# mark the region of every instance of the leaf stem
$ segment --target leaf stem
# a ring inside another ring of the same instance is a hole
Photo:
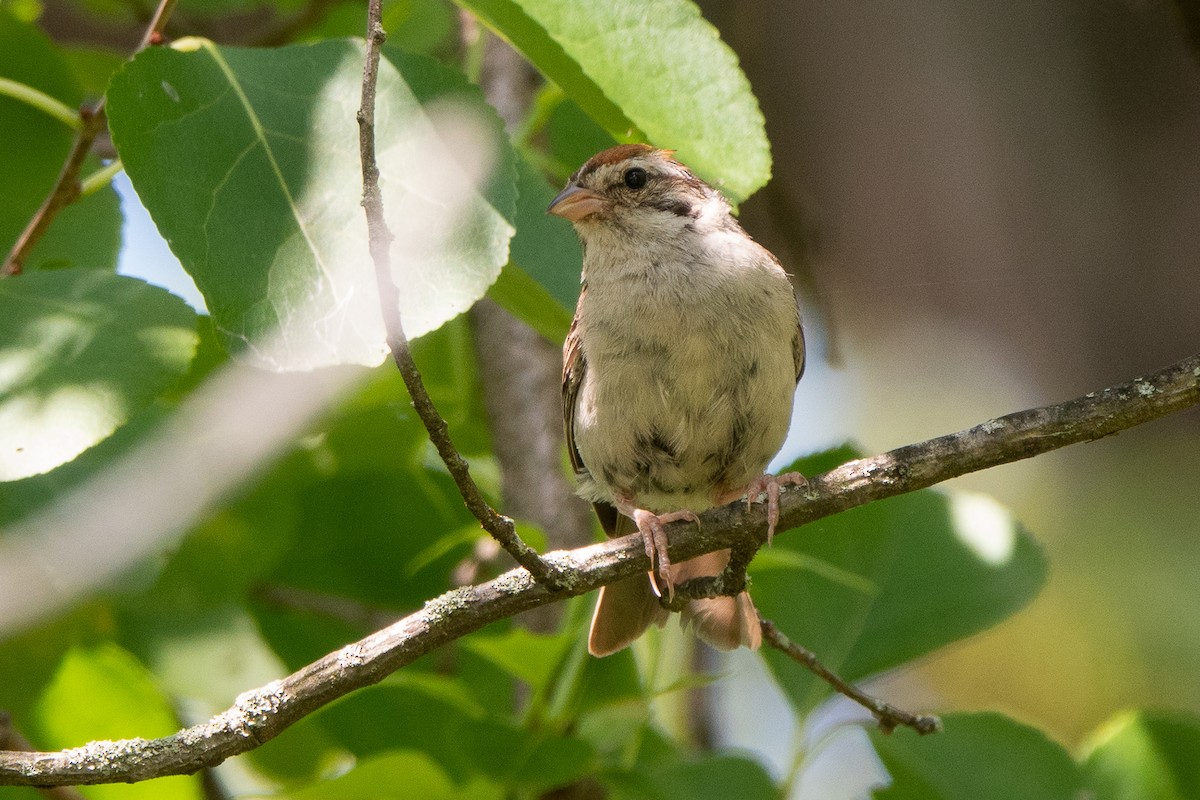
[[[390,248],[393,237],[384,217],[375,147],[375,104],[381,44],[387,39],[381,23],[381,0],[370,0],[360,109],[357,116],[363,181],[363,205],[367,220],[369,248],[374,265],[382,315],[387,335],[387,343],[409,393],[416,411],[455,483],[466,506],[481,524],[537,581],[553,591],[561,587],[562,576],[519,538],[512,519],[500,514],[488,504],[470,474],[469,466],[453,444],[448,428],[429,395],[413,358],[400,313],[400,293],[392,275]]]
[[[0,94],[20,101],[39,110],[62,123],[73,130],[78,131],[82,125],[77,111],[54,97],[26,84],[6,78],[0,77]]]
[[[106,165],[80,181],[80,197],[88,196],[110,184],[112,180],[123,168],[123,164],[120,159],[115,159]]]

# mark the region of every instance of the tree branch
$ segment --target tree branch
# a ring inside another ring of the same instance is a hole
[[[837,691],[870,711],[876,718],[883,733],[890,733],[899,725],[909,726],[923,735],[940,731],[942,727],[940,719],[932,715],[917,715],[898,708],[880,699],[867,694],[848,683],[820,662],[814,653],[791,640],[779,630],[773,622],[759,617],[764,643],[779,650],[814,673]]]
[[[648,570],[649,564],[639,534],[581,548],[549,554],[545,558],[569,578],[560,592],[552,592],[523,569],[514,569],[489,582],[448,592],[396,623],[324,657],[286,677],[239,696],[232,707],[208,721],[164,738],[93,742],[70,750],[46,753],[0,752],[0,785],[53,786],[137,781],[167,775],[192,773],[259,746],[318,708],[355,690],[373,684],[412,661],[490,623]],[[1029,457],[1071,444],[1094,440],[1192,406],[1200,405],[1200,356],[1196,354],[1152,375],[1063,403],[1011,414],[960,432],[847,463],[809,480],[808,487],[784,492],[781,504],[781,531],[867,503],[917,490],[956,476]],[[678,562],[715,550],[766,541],[766,508],[737,501],[702,514],[702,528],[682,522],[669,526],[671,557]]]
[[[13,726],[11,718],[8,713],[0,711],[0,752],[5,750],[20,751],[29,751],[33,750],[31,743]],[[43,787],[38,790],[39,794],[49,800],[87,800],[84,796],[74,789],[68,786],[56,786],[54,787]]]
[[[95,139],[106,128],[105,99],[101,98],[91,106],[84,106],[79,112],[80,123],[71,149],[56,181],[50,192],[19,237],[0,268],[0,277],[20,274],[26,259],[61,210],[81,197],[79,173]],[[149,22],[135,53],[150,45],[161,41],[162,32],[178,0],[161,0]]]
[[[384,217],[375,147],[375,107],[380,48],[386,38],[381,22],[381,0],[371,0],[368,4],[368,26],[361,101],[358,119],[363,183],[363,205],[367,218],[369,248],[374,263],[381,310],[390,351],[411,397],[415,409],[468,508],[484,529],[498,541],[513,558],[539,582],[556,589],[561,584],[561,576],[530,547],[519,538],[512,519],[500,514],[488,504],[470,474],[469,466],[453,444],[446,423],[437,410],[423,383],[419,370],[412,356],[400,313],[400,293],[392,275],[390,259],[390,246],[393,238]]]

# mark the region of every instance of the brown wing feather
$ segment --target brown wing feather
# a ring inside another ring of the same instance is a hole
[[[564,430],[568,452],[572,467],[577,476],[587,474],[588,470],[575,444],[574,423],[578,392],[583,380],[587,366],[577,329],[578,312],[573,321],[564,345],[562,384],[562,399]],[[621,518],[615,507],[608,503],[596,502],[593,506],[602,527],[608,537],[618,537],[619,522]],[[581,291],[580,303],[586,290],[586,284]]]
[[[804,332],[800,315],[800,308],[798,298],[797,301],[797,326],[793,338],[792,344],[794,357],[796,376],[796,382],[798,383],[804,373],[806,364],[806,353]]]
[[[797,326],[793,336],[792,344],[797,384],[804,373],[806,362],[806,352],[800,301],[793,291],[796,313]],[[784,269],[782,264],[774,254],[764,248],[759,247],[760,251],[764,254],[777,266],[782,270],[789,284],[792,282],[792,277]]]
[[[575,443],[574,422],[579,389],[583,381],[587,366],[578,331],[578,309],[564,344],[563,355],[562,390],[562,403],[564,430],[568,452],[573,469],[577,475],[586,473],[587,469],[583,462]],[[581,305],[587,287],[583,288],[579,301]]]

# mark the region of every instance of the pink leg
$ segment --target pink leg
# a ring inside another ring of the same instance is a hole
[[[771,543],[779,517],[779,507],[781,487],[786,484],[807,487],[809,481],[797,471],[777,476],[765,474],[751,481],[746,488],[747,505],[758,502],[761,494],[765,493],[767,498],[768,532],[767,543]]]
[[[657,596],[662,597],[662,591],[659,581],[665,582],[668,600],[674,600],[674,587],[670,573],[671,564],[668,553],[668,539],[664,526],[669,523],[684,520],[695,522],[699,526],[699,517],[691,511],[678,511],[657,515],[645,510],[636,508],[632,502],[619,497],[615,504],[620,512],[633,519],[642,536],[646,552],[651,562],[649,574],[652,588]]]

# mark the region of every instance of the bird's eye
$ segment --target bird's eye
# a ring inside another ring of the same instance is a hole
[[[643,168],[637,167],[633,167],[625,171],[623,178],[625,185],[632,190],[638,190],[642,188],[646,185],[648,178],[647,172]]]

